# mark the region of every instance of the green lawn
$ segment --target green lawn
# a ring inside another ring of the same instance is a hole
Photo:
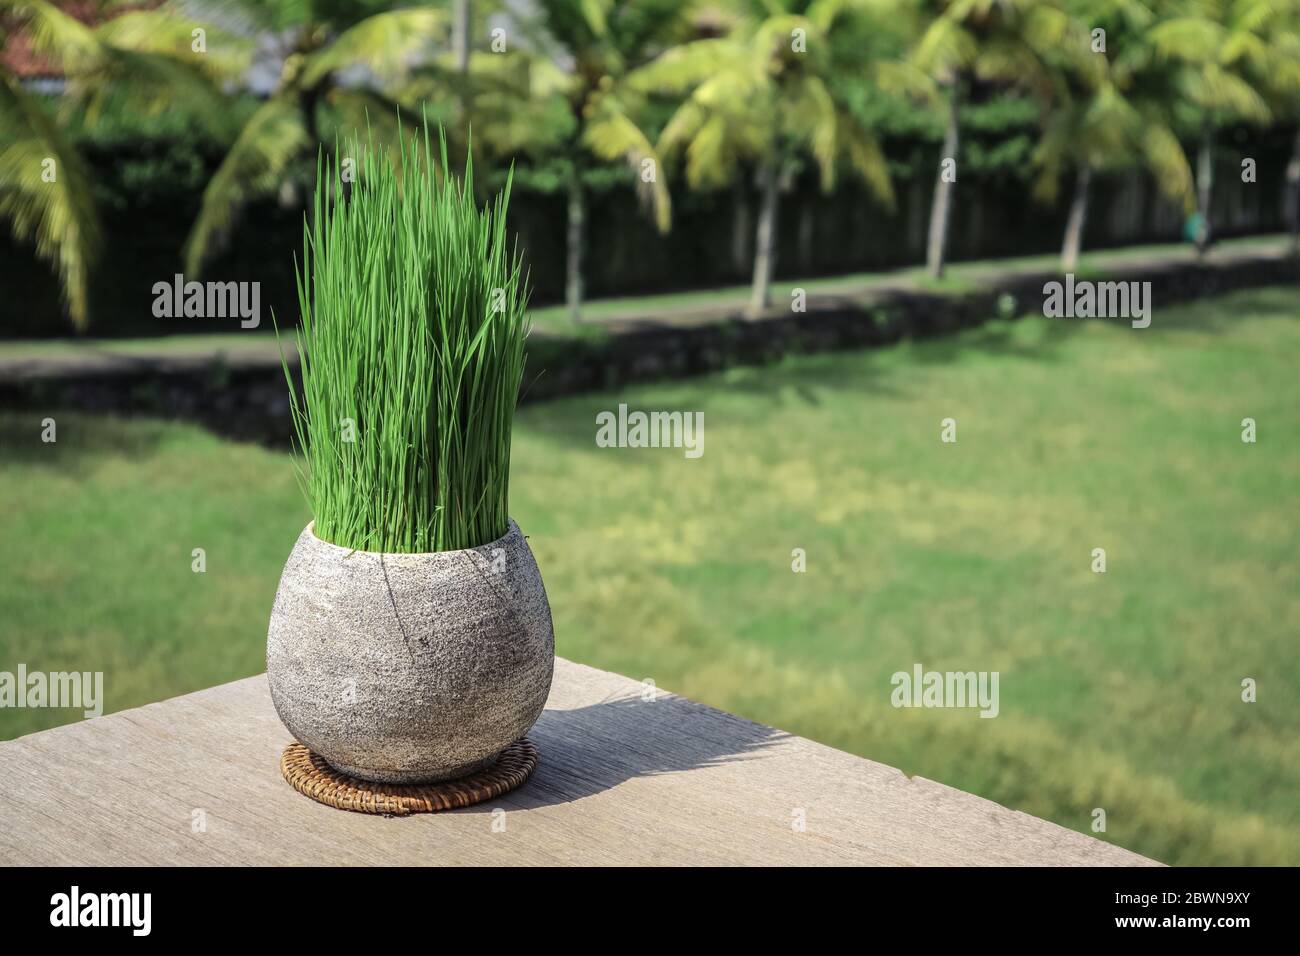
[[[958,337],[868,352],[797,358],[765,368],[529,406],[518,414],[511,509],[529,534],[552,597],[559,652],[973,792],[1088,833],[1094,807],[1107,811],[1107,839],[1171,863],[1300,863],[1300,499],[1299,304],[1295,289],[1278,287],[1156,312],[1145,332],[1115,321],[998,321]],[[306,518],[286,455],[218,440],[195,427],[60,415],[57,445],[39,443],[39,415],[0,415],[0,668],[104,670],[109,710],[159,699],[261,670],[266,620],[280,566]],[[972,710],[894,710],[889,675],[920,662],[928,669],[999,671],[1000,716],[981,720]],[[704,411],[705,455],[688,461],[678,449],[597,449],[595,415],[622,402],[635,408]],[[0,711],[0,738],[72,719],[68,711]],[[957,419],[958,443],[940,443],[940,419]],[[1240,421],[1257,419],[1259,443],[1242,444]],[[1108,573],[1089,570],[1094,547],[1107,549]],[[1258,702],[1240,701],[1242,678],[1258,681]],[[807,573],[791,573],[791,549],[806,549]],[[206,548],[207,573],[190,572],[194,547]]]

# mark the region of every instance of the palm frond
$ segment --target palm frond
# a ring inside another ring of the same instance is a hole
[[[426,7],[418,7],[374,14],[345,30],[330,43],[309,57],[303,67],[301,83],[308,87],[316,85],[332,72],[351,67],[364,67],[386,82],[401,78],[409,71],[411,56],[445,36],[448,26],[448,18],[444,10]]]
[[[921,69],[940,79],[966,68],[973,63],[979,52],[979,45],[974,37],[962,24],[952,17],[942,16],[933,21],[925,31],[912,52],[911,59]]]
[[[4,0],[0,5],[0,11],[7,10],[24,24],[28,40],[33,50],[65,70],[91,72],[106,65],[110,55],[107,44],[96,35],[94,30],[45,0]]]
[[[282,184],[282,174],[289,165],[310,143],[296,103],[284,97],[272,97],[253,114],[204,191],[200,212],[184,247],[186,274],[199,275],[204,263],[226,240],[240,210],[251,198],[272,193]]]
[[[17,241],[33,241],[38,256],[56,267],[72,321],[78,329],[86,329],[89,320],[88,274],[99,244],[99,230],[87,171],[37,101],[6,71],[0,70],[0,219],[8,221],[10,231]]]
[[[251,62],[253,43],[246,38],[229,33],[211,24],[192,19],[168,3],[158,9],[129,11],[94,28],[93,33],[102,42],[114,48],[152,54],[182,61],[217,83],[241,79]],[[203,29],[205,49],[201,52],[194,50],[195,40],[194,32]]]
[[[841,117],[825,84],[815,76],[805,78],[797,84],[783,104],[783,108],[789,110],[791,115],[790,128],[806,142],[809,151],[817,163],[823,189],[829,191],[834,184],[836,159],[838,152],[838,122]]]
[[[149,115],[174,110],[183,110],[219,139],[227,140],[233,133],[227,99],[220,88],[187,62],[168,55],[146,50],[136,51],[109,46],[101,68],[91,72],[74,69],[66,75],[68,100],[83,104],[88,120],[93,121],[114,98],[133,109]]]
[[[911,59],[881,61],[873,65],[873,76],[878,87],[884,92],[895,96],[919,100],[937,108],[942,100],[941,89],[933,76]]]
[[[1216,58],[1226,39],[1226,31],[1222,25],[1206,18],[1186,16],[1166,19],[1153,26],[1148,35],[1158,54],[1167,59],[1177,59],[1193,62],[1205,62]]]
[[[739,156],[732,146],[733,137],[728,131],[726,118],[721,115],[709,116],[700,112],[699,117],[701,121],[690,134],[687,150],[687,180],[695,187],[720,186],[728,182],[734,173]]]
[[[734,64],[742,49],[727,39],[706,39],[691,42],[673,48],[646,64],[628,73],[625,81],[629,88],[646,93],[679,94]]]
[[[1228,113],[1249,121],[1264,123],[1270,119],[1272,113],[1262,95],[1244,78],[1215,64],[1205,64],[1198,70],[1188,70],[1184,75],[1184,90],[1190,100],[1203,109]]]
[[[1170,127],[1149,117],[1142,128],[1141,149],[1147,166],[1152,172],[1158,186],[1165,195],[1182,203],[1186,212],[1191,212],[1195,205],[1194,178],[1184,150],[1176,135]]]
[[[867,185],[873,195],[891,210],[895,209],[896,201],[887,160],[878,140],[859,124],[848,117],[842,117],[839,125],[843,139],[843,149],[852,168]]]
[[[584,144],[599,158],[607,160],[624,159],[632,169],[636,179],[639,198],[653,211],[660,232],[667,232],[671,222],[671,202],[660,157],[643,132],[608,95],[595,116],[587,122],[583,137]],[[648,159],[653,162],[653,175],[648,182],[643,173],[643,161]]]

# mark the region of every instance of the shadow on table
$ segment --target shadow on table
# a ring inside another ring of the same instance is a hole
[[[503,798],[513,810],[570,803],[616,787],[633,778],[693,770],[739,760],[761,758],[765,749],[791,735],[736,717],[698,703],[661,692],[654,701],[627,696],[569,710],[547,709],[528,735],[539,748],[539,763],[532,777],[519,790]],[[503,801],[490,801],[460,812],[490,812]]]

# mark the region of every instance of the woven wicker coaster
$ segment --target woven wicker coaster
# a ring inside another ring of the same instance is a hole
[[[286,780],[298,791],[321,803],[337,808],[357,812],[400,816],[462,808],[497,797],[515,789],[526,781],[536,767],[538,751],[531,741],[524,737],[506,748],[496,762],[489,768],[456,780],[420,785],[399,785],[364,781],[341,774],[301,743],[294,742],[285,749],[280,762],[280,769]]]

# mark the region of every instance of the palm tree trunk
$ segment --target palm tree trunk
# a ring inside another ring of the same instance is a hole
[[[453,15],[453,42],[457,71],[462,74],[468,73],[470,45],[471,0],[455,0]]]
[[[1213,179],[1213,134],[1208,132],[1203,136],[1198,153],[1197,186],[1197,206],[1200,222],[1196,238],[1196,247],[1198,256],[1204,256],[1208,248],[1211,235],[1211,225],[1210,214]]]
[[[569,181],[567,212],[567,255],[566,300],[570,321],[576,324],[581,322],[581,305],[583,297],[583,284],[582,261],[585,227],[585,208],[581,169],[575,164]]]
[[[1285,214],[1287,227],[1291,237],[1291,249],[1293,255],[1300,255],[1300,129],[1298,129],[1293,142],[1293,152],[1286,171],[1286,187]]]
[[[1062,251],[1062,271],[1071,272],[1077,268],[1084,232],[1091,175],[1091,168],[1085,164],[1078,170],[1075,187],[1068,218]]]
[[[927,267],[930,275],[936,278],[941,277],[944,269],[954,183],[945,179],[943,165],[946,159],[955,159],[959,148],[959,117],[961,94],[960,80],[954,80],[951,90],[948,119],[932,205],[927,248]]]
[[[756,241],[750,301],[746,311],[747,318],[757,319],[770,304],[770,284],[774,266],[776,221],[778,205],[780,176],[776,164],[772,163],[764,166],[760,172],[761,200],[756,235]]]
[[[459,105],[461,122],[465,124],[468,131],[471,104],[468,79],[471,44],[470,40],[471,20],[471,0],[454,0],[452,15],[452,43],[458,79],[460,86],[457,99]]]

